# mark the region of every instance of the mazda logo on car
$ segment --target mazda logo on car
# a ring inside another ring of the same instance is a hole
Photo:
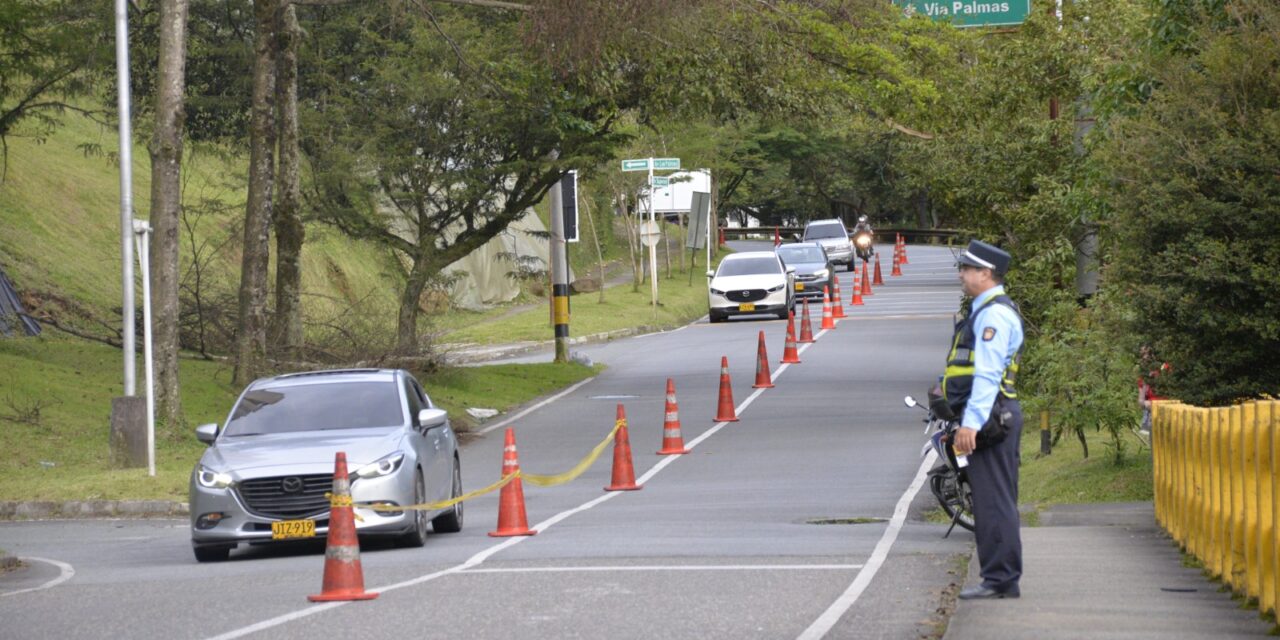
[[[287,477],[282,480],[282,490],[286,493],[297,493],[301,492],[304,486],[303,478],[295,477]]]

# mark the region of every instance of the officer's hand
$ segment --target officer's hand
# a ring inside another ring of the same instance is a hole
[[[958,429],[954,433],[954,440],[953,449],[957,455],[967,455],[973,452],[976,446],[976,439],[977,431],[971,428],[963,427]]]

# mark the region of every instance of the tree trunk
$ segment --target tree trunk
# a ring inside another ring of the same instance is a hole
[[[269,240],[274,172],[274,113],[276,0],[254,0],[256,24],[254,69],[250,134],[250,153],[249,180],[244,231],[241,280],[239,289],[233,384],[244,385],[256,378],[262,372],[266,341],[264,320],[270,247]]]
[[[182,419],[179,377],[179,230],[182,204],[181,169],[184,142],[186,30],[189,0],[162,0],[159,4],[159,45],[154,134],[150,149],[151,169],[150,221],[153,229],[150,270],[153,295],[153,326],[156,372],[156,414],[162,430],[174,434]]]
[[[418,350],[417,335],[417,321],[421,297],[431,271],[427,259],[420,257],[415,257],[413,265],[410,271],[402,297],[399,312],[397,335],[397,352],[403,355],[416,355]],[[419,252],[423,251],[420,246]]]
[[[294,5],[290,4],[283,10],[279,27],[276,90],[278,122],[279,161],[277,171],[277,202],[273,213],[277,252],[276,271],[275,311],[270,332],[271,344],[281,347],[293,359],[302,345],[301,274],[300,256],[305,235],[301,217],[300,154],[298,134],[297,69],[297,52],[301,34]]]

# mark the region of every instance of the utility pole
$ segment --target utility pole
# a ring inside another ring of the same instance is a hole
[[[124,365],[124,396],[134,396],[136,392],[135,302],[133,260],[133,234],[132,199],[131,118],[127,12],[127,0],[115,0],[114,7],[115,16],[118,92],[120,183],[121,259],[122,271],[122,341]]]
[[[568,362],[569,311],[569,301],[568,272],[565,247],[562,182],[558,181],[550,190],[551,200],[551,220],[550,251],[552,286],[552,311],[555,341],[555,363]]]

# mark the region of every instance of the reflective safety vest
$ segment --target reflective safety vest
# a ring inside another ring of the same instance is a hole
[[[949,354],[942,384],[943,396],[957,416],[962,416],[971,393],[975,368],[974,363],[974,351],[977,340],[974,329],[974,322],[978,316],[992,304],[1001,304],[1018,312],[1016,304],[1006,295],[998,295],[989,300],[963,320],[957,323],[952,348]],[[1020,361],[1021,345],[1002,374],[997,403],[1001,398],[1014,399],[1018,398],[1014,384]]]

